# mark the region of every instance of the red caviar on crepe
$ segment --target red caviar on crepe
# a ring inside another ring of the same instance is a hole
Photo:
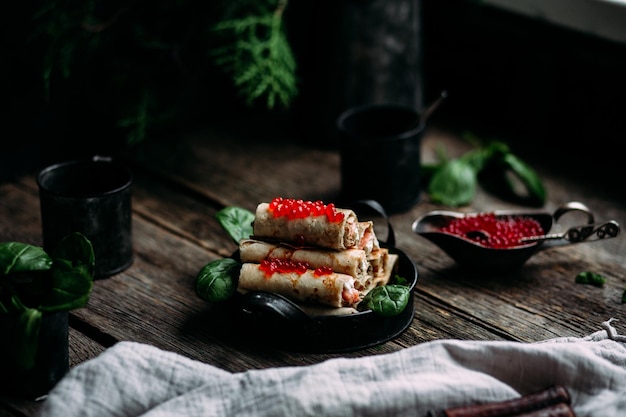
[[[351,248],[363,249],[369,251],[379,248],[379,243],[374,234],[372,222],[359,222],[354,211],[347,209],[336,208],[333,204],[325,204],[320,201],[314,202],[290,199],[276,198],[271,202],[259,204],[256,209],[253,230],[254,237],[276,240],[300,246],[312,246],[338,250],[343,250]]]
[[[260,203],[256,208],[252,238],[240,240],[240,256],[243,263],[237,288],[241,292],[260,290],[274,292],[301,303],[310,304],[320,304],[336,308],[356,306],[371,289],[387,283],[396,267],[398,257],[381,247],[375,235],[372,221],[360,222],[353,210],[337,208],[332,204],[291,199],[277,198],[268,203]]]
[[[336,273],[331,270],[322,268],[312,269],[307,265],[278,259],[267,259],[258,264],[244,263],[242,267],[239,284],[240,288],[275,292],[293,300],[308,303],[319,303],[335,307],[342,307],[353,306],[360,301],[360,292],[354,288],[354,278],[349,275]]]

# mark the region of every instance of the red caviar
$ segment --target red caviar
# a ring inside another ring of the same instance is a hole
[[[447,233],[467,238],[487,247],[499,249],[515,247],[524,244],[522,238],[541,235],[545,233],[537,220],[531,217],[525,216],[497,216],[493,213],[482,213],[475,215],[470,215],[460,218],[456,218],[451,221],[445,226],[441,228],[441,232]]]
[[[333,203],[325,204],[319,200],[314,202],[305,200],[276,197],[269,204],[269,209],[272,213],[274,217],[286,217],[291,220],[305,218],[311,216],[315,217],[326,216],[328,221],[337,223],[343,221],[345,215],[338,211]]]
[[[325,275],[330,275],[334,272],[333,271],[331,267],[319,267],[315,269],[314,274],[315,277],[319,277]]]
[[[268,278],[275,273],[296,273],[300,275],[304,274],[311,266],[306,262],[299,262],[274,258],[268,258],[260,262],[259,269],[265,272],[265,276]],[[332,269],[329,267],[319,267],[314,270],[314,276],[318,277],[324,275],[329,275],[333,273]]]

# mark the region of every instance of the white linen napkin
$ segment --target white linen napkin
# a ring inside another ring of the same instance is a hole
[[[572,407],[578,417],[626,417],[626,337],[618,335],[609,320],[603,324],[604,329],[584,338],[559,338],[531,344],[505,341],[476,341],[442,340],[424,343],[392,353],[356,358],[335,358],[315,365],[266,369],[233,373],[148,345],[132,342],[119,342],[95,358],[73,368],[47,396],[36,417],[102,417],[106,416],[127,417],[209,417],[213,416],[262,417],[329,417],[333,416],[422,417],[431,409],[440,410],[450,407],[511,399],[555,385],[565,385],[572,398]]]

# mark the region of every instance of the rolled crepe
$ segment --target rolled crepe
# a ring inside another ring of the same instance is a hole
[[[383,263],[385,267],[381,268],[384,273],[375,274],[371,282],[369,282],[367,287],[364,291],[362,295],[363,296],[372,289],[377,286],[387,285],[392,275],[398,272],[399,264],[399,255],[395,254],[387,253],[386,256],[380,256],[377,262]]]
[[[389,250],[381,248],[367,254],[364,249],[348,249],[341,251],[326,249],[298,248],[251,239],[243,239],[239,245],[241,262],[259,263],[264,259],[275,258],[297,262],[307,262],[311,269],[323,267],[329,267],[335,272],[350,275],[356,279],[355,286],[359,291],[366,291],[371,288],[375,279],[384,275]]]
[[[368,221],[366,222],[360,222],[358,223],[360,231],[360,241],[357,247],[366,251],[367,254],[369,254],[373,251],[380,249],[380,245],[374,231],[374,226],[372,221]]]
[[[261,203],[257,206],[253,228],[254,238],[266,238],[302,246],[315,246],[337,250],[356,248],[364,249],[378,247],[378,242],[374,235],[372,222],[363,222],[359,223],[356,215],[353,210],[336,208],[336,211],[344,214],[343,220],[336,222],[329,221],[326,216],[309,216],[302,218],[291,219],[285,216],[275,217],[269,209],[269,203]]]
[[[329,267],[335,272],[350,275],[358,279],[372,273],[371,268],[364,250],[356,249],[349,249],[342,251],[338,251],[326,249],[298,248],[251,239],[245,239],[239,242],[240,257],[242,262],[247,262],[260,263],[263,259],[275,258],[297,262],[305,262],[309,264],[311,269],[322,267]]]
[[[311,268],[303,272],[276,272],[268,276],[265,271],[260,268],[260,264],[252,263],[244,263],[241,268],[238,285],[238,291],[244,293],[250,291],[265,291],[277,293],[297,302],[317,304],[322,304],[338,308],[355,306],[360,300],[358,292],[354,287],[354,278],[350,275],[334,273],[316,276]]]

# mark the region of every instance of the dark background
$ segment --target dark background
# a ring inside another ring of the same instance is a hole
[[[460,132],[471,130],[482,138],[505,140],[518,155],[536,164],[551,165],[583,181],[604,181],[619,189],[626,175],[622,150],[626,135],[626,45],[491,7],[483,7],[457,0],[424,1],[424,63],[426,95],[434,95],[441,88],[449,89],[450,97],[442,111],[437,113],[434,121],[455,127]]]
[[[214,69],[206,55],[198,51],[206,46],[198,35],[179,51],[188,64],[184,73],[174,66],[154,81],[163,94],[162,100],[184,104],[179,117],[156,127],[150,140],[159,140],[193,128],[253,116],[261,139],[265,128],[283,125],[287,134],[316,146],[334,146],[329,130],[338,111],[357,102],[353,85],[350,98],[345,80],[348,75],[368,79],[376,70],[365,65],[350,67],[340,53],[351,42],[365,42],[368,38],[355,38],[365,23],[371,27],[370,39],[376,43],[378,30],[405,41],[402,49],[387,66],[397,76],[383,86],[387,92],[375,91],[371,83],[363,83],[360,100],[402,101],[420,107],[434,100],[445,89],[449,97],[430,122],[461,131],[471,131],[486,139],[506,140],[522,154],[540,154],[548,162],[573,164],[582,170],[624,172],[618,168],[621,155],[615,150],[622,145],[626,128],[626,45],[536,20],[475,2],[459,0],[392,1],[406,4],[417,20],[409,27],[400,19],[386,26],[371,16],[364,20],[352,19],[351,8],[369,7],[373,16],[376,2],[292,0],[286,20],[299,67],[301,93],[290,110],[249,109],[240,103],[227,79]],[[45,100],[41,78],[41,61],[47,47],[44,37],[33,37],[31,15],[42,2],[26,2],[2,16],[2,55],[6,63],[0,71],[1,91],[5,103],[0,118],[0,179],[31,170],[55,158],[109,151],[124,145],[123,133],[115,124],[112,114],[132,91],[132,85],[114,92],[109,83],[125,71],[138,71],[121,63],[148,64],[150,68],[161,68],[153,55],[143,56],[123,43],[124,33],[109,37],[94,66],[77,70],[73,79],[54,84],[54,100]],[[162,19],[170,25],[190,28],[210,25],[216,18],[215,10],[197,1],[195,15],[151,16],[156,23]]]
[[[618,43],[491,7],[481,7],[461,1],[442,0],[434,2],[424,1],[424,66],[427,94],[432,95],[441,88],[447,88],[451,94],[444,112],[445,116],[461,125],[476,126],[496,134],[520,136],[538,144],[547,143],[563,146],[565,154],[575,144],[584,149],[604,146],[607,150],[622,143],[626,129],[626,105],[624,101],[626,90],[626,45]]]

